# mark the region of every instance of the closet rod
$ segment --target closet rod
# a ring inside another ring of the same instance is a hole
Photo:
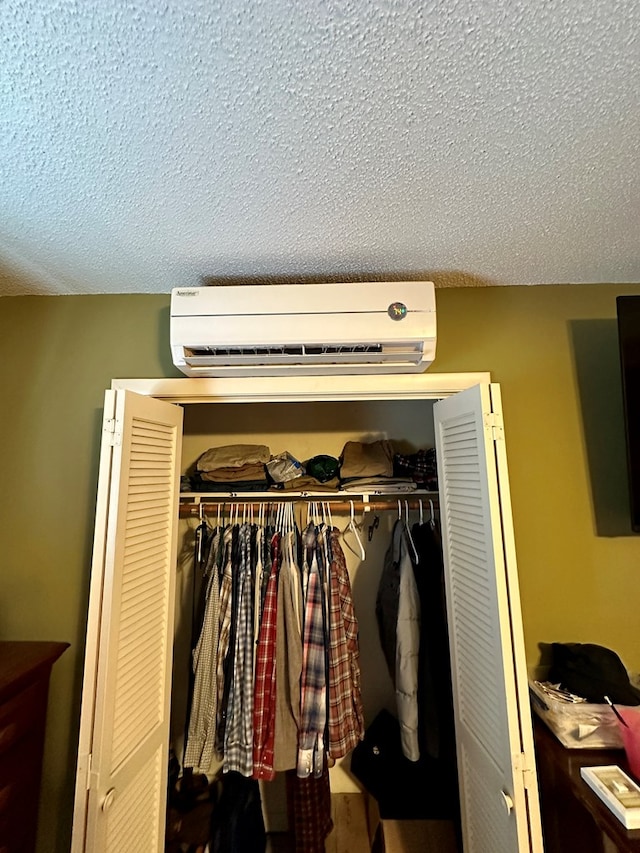
[[[421,501],[414,498],[408,499],[397,497],[382,501],[378,495],[375,500],[349,500],[341,499],[298,496],[292,496],[284,500],[289,503],[313,502],[330,504],[332,510],[337,511],[341,510],[350,511],[352,503],[354,511],[361,512],[398,512],[398,500],[402,510],[419,510],[422,502],[422,509],[428,511],[431,503],[437,509],[438,501],[432,497],[423,498]],[[180,503],[180,517],[198,517],[202,507],[204,512],[211,512],[216,511],[220,505],[239,504],[256,510],[261,506],[283,502],[283,498],[252,500],[246,500],[239,497],[212,500],[208,498],[198,502]]]

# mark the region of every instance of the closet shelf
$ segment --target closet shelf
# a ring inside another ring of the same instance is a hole
[[[438,493],[433,491],[415,490],[408,492],[385,493],[374,490],[347,492],[276,491],[252,492],[180,492],[180,517],[198,516],[200,508],[217,507],[222,504],[239,503],[247,506],[252,505],[256,507],[269,503],[292,502],[310,502],[329,503],[334,510],[350,510],[352,504],[355,511],[398,511],[398,501],[402,509],[417,510],[431,502],[434,507],[438,507]]]

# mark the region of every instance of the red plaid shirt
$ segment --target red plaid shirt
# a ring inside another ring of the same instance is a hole
[[[331,799],[329,773],[325,763],[321,776],[317,778],[311,775],[305,778],[298,777],[295,770],[286,771],[287,810],[290,832],[293,832],[295,853],[325,853],[325,840],[333,828],[331,816]]]
[[[276,640],[278,572],[280,561],[280,537],[277,533],[272,540],[272,564],[267,586],[258,639],[256,655],[253,728],[253,779],[273,780],[276,774],[273,769],[276,701]]]
[[[361,695],[358,635],[358,624],[355,614],[345,557],[338,540],[339,531],[335,527],[331,534],[331,548],[332,560],[329,572],[329,652],[328,755],[334,759],[342,758],[364,737],[364,719]]]

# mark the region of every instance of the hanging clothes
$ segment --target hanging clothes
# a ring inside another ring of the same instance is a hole
[[[275,771],[295,769],[297,761],[297,741],[300,722],[300,681],[302,672],[301,591],[300,570],[297,563],[296,550],[296,536],[293,531],[283,535],[283,548],[282,563],[279,572],[277,598],[276,665],[275,681],[276,689],[275,734],[273,765]]]
[[[339,529],[333,528],[330,535],[329,598],[329,637],[328,652],[329,662],[328,683],[329,687],[327,752],[330,757],[335,760],[343,757],[354,748],[364,735],[364,714],[361,695],[358,637],[358,624],[353,605],[350,582],[344,553],[339,542]]]
[[[220,604],[218,559],[222,531],[218,528],[213,531],[208,543],[207,558],[202,582],[205,590],[204,605],[199,636],[192,655],[194,677],[187,740],[183,765],[203,773],[207,773],[214,759],[217,712],[217,653],[218,649]]]
[[[257,779],[271,780],[275,777],[274,764],[275,721],[276,703],[276,644],[278,589],[278,577],[280,562],[280,534],[275,534],[272,540],[272,554],[271,569],[266,590],[265,600],[260,623],[256,655],[255,694],[253,729],[253,777]]]
[[[455,768],[455,742],[452,683],[446,610],[446,602],[442,545],[437,523],[433,519],[426,523],[414,525],[412,530],[413,538],[420,560],[414,569],[421,610],[419,680],[418,700],[419,704],[419,736],[421,749],[433,758],[441,758],[449,765]]]
[[[302,778],[293,771],[287,771],[286,776],[287,810],[289,826],[293,836],[295,853],[325,853],[325,840],[333,828],[331,816],[331,799],[328,768],[325,763],[318,778],[312,775]]]
[[[339,542],[339,531],[325,524],[310,523],[301,536],[295,527],[292,513],[283,512],[275,524],[233,523],[215,530],[203,575],[203,603],[200,630],[193,654],[194,685],[184,766],[208,773],[215,759],[222,762],[222,774],[236,773],[259,780],[272,780],[278,771],[294,770],[302,777],[321,777],[328,760],[343,758],[363,738],[364,729],[359,662],[358,629],[345,557]]]
[[[233,570],[234,542],[237,538],[237,530],[231,525],[226,527],[223,536],[224,555],[220,591],[220,629],[218,647],[217,680],[218,706],[216,734],[216,750],[219,755],[223,755],[228,699],[231,675],[229,661],[229,651],[234,620],[233,615]]]
[[[210,853],[263,853],[266,849],[266,835],[262,811],[259,784],[256,780],[246,778],[235,772],[230,772],[224,775],[222,782],[222,794],[213,811],[211,830]]]
[[[397,709],[401,730],[402,753],[410,760],[417,761],[420,756],[418,732],[418,680],[420,633],[420,603],[415,578],[405,522],[398,518],[393,529],[391,543],[386,553],[376,601],[376,613],[381,643],[395,690]]]
[[[232,660],[232,675],[228,697],[224,738],[223,772],[236,771],[245,776],[251,776],[253,769],[253,710],[254,694],[253,649],[254,635],[253,631],[254,577],[255,563],[252,559],[252,537],[255,544],[255,533],[251,524],[242,524],[238,532],[238,547],[239,551],[234,590],[235,633],[232,629],[233,642],[229,650]]]
[[[318,530],[310,524],[303,533],[303,588],[305,602],[302,641],[301,720],[298,743],[297,773],[302,779],[312,774],[316,777],[321,776],[324,764],[324,735],[326,720],[326,692],[327,676],[325,630],[325,606],[322,574],[323,554],[318,539]]]

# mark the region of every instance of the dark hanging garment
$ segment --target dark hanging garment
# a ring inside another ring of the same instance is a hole
[[[432,758],[444,757],[455,760],[455,739],[453,721],[452,681],[450,664],[442,546],[437,528],[431,523],[413,525],[412,534],[420,560],[414,570],[421,606],[420,660],[419,667],[419,734],[421,746]]]
[[[222,785],[222,793],[212,815],[210,853],[263,853],[266,849],[266,835],[262,812],[258,781],[246,777],[234,771],[224,774]]]
[[[391,543],[385,554],[383,567],[376,598],[376,617],[381,645],[392,681],[395,688],[396,649],[397,641],[396,636],[398,616],[400,589],[400,540],[403,529],[401,521],[397,521],[393,530]]]

